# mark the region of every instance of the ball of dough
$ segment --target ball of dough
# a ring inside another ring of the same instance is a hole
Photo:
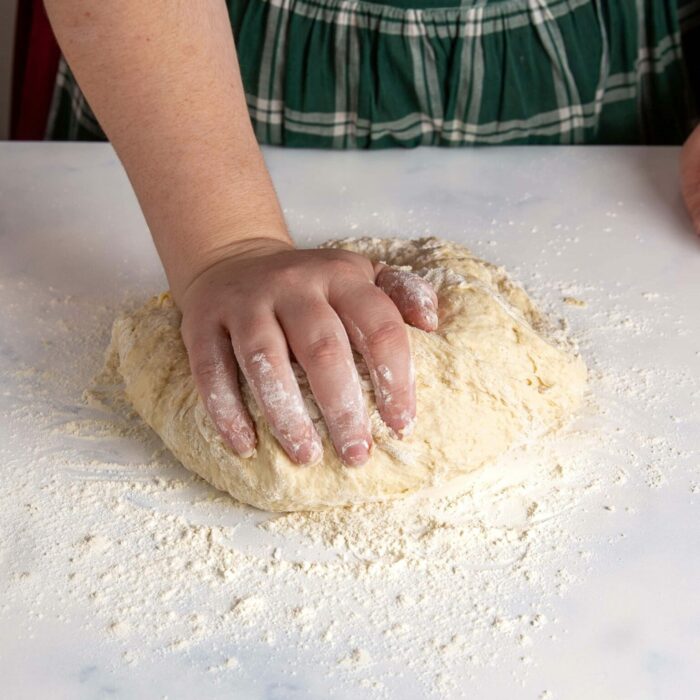
[[[296,466],[284,454],[245,385],[241,389],[257,428],[258,446],[255,455],[243,460],[223,443],[197,394],[179,329],[181,317],[168,292],[153,299],[138,311],[115,320],[110,355],[124,381],[126,397],[184,466],[240,501],[270,511],[314,510],[399,497],[483,467],[515,444],[557,428],[579,404],[586,385],[585,363],[560,339],[555,341],[545,322],[523,290],[510,281],[503,269],[475,258],[464,246],[433,238],[413,240],[361,238],[327,242],[327,246],[355,251],[391,265],[407,266],[432,283],[439,298],[439,329],[431,334],[409,327],[417,384],[417,424],[412,434],[403,440],[395,439],[379,417],[366,365],[356,356],[375,442],[370,461],[361,468],[347,468],[337,458],[303,372],[295,366],[302,393],[325,447],[322,462],[312,466]]]

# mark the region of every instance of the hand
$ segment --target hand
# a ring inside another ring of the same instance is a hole
[[[700,124],[694,130],[684,144],[681,157],[681,177],[682,193],[696,233],[700,235]]]
[[[413,370],[405,321],[428,332],[437,328],[437,298],[431,286],[415,274],[375,264],[363,256],[344,250],[298,250],[283,241],[255,238],[204,271],[189,284],[178,300],[183,316],[181,330],[195,381],[205,406],[225,441],[239,456],[251,456],[256,444],[254,425],[242,401],[238,383],[238,369],[244,375],[261,410],[281,446],[298,465],[318,461],[322,455],[322,443],[307,412],[290,363],[290,350],[305,372],[336,451],[346,465],[358,466],[368,461],[372,440],[370,426],[350,345],[362,355],[372,378],[378,409],[384,421],[399,437],[407,433],[414,422],[416,406]]]

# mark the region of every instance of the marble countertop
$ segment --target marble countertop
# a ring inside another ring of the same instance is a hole
[[[87,513],[66,503],[59,517],[40,513],[47,492],[89,479],[57,458],[64,446],[78,456],[93,450],[57,429],[51,411],[78,415],[81,392],[99,368],[113,312],[122,302],[162,290],[165,281],[138,206],[119,162],[107,144],[0,144],[0,467],[4,493],[0,501],[0,651],[0,696],[7,698],[240,698],[403,697],[508,698],[687,699],[700,697],[700,243],[693,234],[679,195],[676,148],[509,148],[342,153],[270,150],[264,152],[291,228],[300,245],[312,245],[330,237],[363,235],[413,237],[435,234],[463,242],[481,256],[504,266],[553,314],[565,316],[591,370],[592,412],[576,428],[605,439],[582,438],[587,461],[597,476],[581,487],[560,527],[567,536],[548,561],[537,603],[550,621],[547,634],[534,633],[525,652],[505,636],[498,660],[465,670],[472,661],[457,654],[439,662],[444,686],[435,685],[409,663],[401,673],[375,657],[363,672],[381,680],[373,685],[325,666],[312,645],[297,650],[287,637],[263,648],[249,645],[236,653],[244,669],[216,674],[221,642],[201,640],[195,651],[165,653],[143,646],[135,663],[103,628],[111,617],[71,597],[59,582],[71,576],[72,559],[51,554],[84,536]],[[130,448],[127,439],[113,449],[111,479],[118,479],[119,463]],[[525,588],[509,606],[533,609]],[[269,546],[250,528],[248,547]],[[207,605],[205,592],[191,591],[192,605]],[[415,649],[429,666],[431,650]],[[369,631],[363,645],[369,648],[378,632]],[[192,487],[200,496],[210,490],[201,484]],[[480,608],[478,589],[469,603]]]

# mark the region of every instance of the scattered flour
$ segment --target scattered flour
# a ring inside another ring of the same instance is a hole
[[[626,530],[644,510],[643,498],[681,480],[690,498],[699,494],[698,450],[682,440],[689,417],[671,415],[671,392],[682,394],[690,412],[698,413],[700,387],[697,373],[621,350],[657,337],[666,299],[646,290],[634,292],[651,303],[647,314],[627,308],[627,290],[600,286],[549,283],[534,276],[532,284],[549,310],[560,314],[567,298],[587,300],[570,315],[590,370],[593,389],[587,407],[563,435],[526,446],[449,490],[389,503],[315,513],[271,516],[233,502],[181,468],[119,398],[94,389],[85,403],[79,393],[100,364],[115,309],[71,298],[38,297],[35,334],[29,339],[35,352],[12,360],[0,407],[15,443],[0,446],[3,479],[13,488],[0,491],[0,524],[4,533],[1,620],[16,608],[30,611],[15,634],[30,640],[39,621],[73,622],[115,652],[115,664],[146,670],[154,658],[172,658],[213,678],[248,679],[262,659],[284,677],[307,677],[311,669],[349,697],[391,698],[401,689],[427,697],[457,697],[464,683],[496,677],[506,668],[527,697],[554,698],[553,691],[527,684],[538,663],[537,645],[555,642],[566,633],[557,617],[557,602],[595,570],[597,550],[618,547]],[[672,318],[670,324],[680,334],[688,319]]]

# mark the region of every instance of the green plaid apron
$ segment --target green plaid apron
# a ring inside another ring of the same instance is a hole
[[[630,143],[681,143],[694,123],[700,83],[700,0],[389,0],[380,3],[361,0],[230,0],[228,4],[251,118],[260,143],[298,147],[371,148],[424,145]],[[104,135],[64,61],[60,66],[47,135],[55,139],[101,139]]]

